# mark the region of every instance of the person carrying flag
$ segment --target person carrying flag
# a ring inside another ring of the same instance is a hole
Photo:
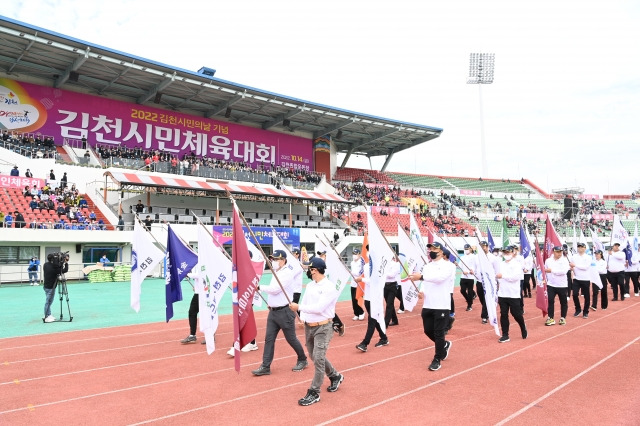
[[[476,298],[476,294],[473,289],[474,283],[474,271],[476,268],[476,262],[474,250],[469,244],[464,244],[464,255],[461,262],[458,266],[461,270],[463,275],[460,279],[460,292],[467,304],[466,311],[472,311],[473,300]]]
[[[387,266],[385,273],[384,299],[386,303],[385,318],[385,327],[399,325],[397,314],[395,308],[395,302],[397,291],[398,282],[400,282],[400,276],[402,271],[402,267],[397,258],[394,256]]]
[[[593,295],[592,300],[591,310],[596,311],[598,303],[598,293],[600,293],[601,301],[601,308],[605,311],[608,307],[608,296],[607,287],[608,283],[607,278],[607,267],[606,262],[603,257],[603,253],[600,249],[595,251],[596,264],[596,268],[600,278],[602,286],[602,290],[594,283],[592,286]]]
[[[510,342],[509,331],[510,326],[509,317],[509,311],[520,327],[521,333],[523,339],[528,338],[528,333],[523,316],[523,311],[521,305],[521,296],[520,292],[521,284],[522,266],[515,258],[514,254],[515,250],[512,246],[508,246],[503,249],[504,259],[500,264],[499,269],[496,275],[499,284],[498,289],[498,303],[500,307],[500,323],[502,331],[502,335],[497,342],[501,343]]]
[[[354,277],[360,277],[364,274],[364,270],[365,262],[361,254],[360,249],[354,248],[352,252],[352,261],[350,265],[351,272]],[[365,316],[363,308],[359,304],[356,296],[358,283],[353,279],[351,282],[351,297],[354,317],[352,318],[355,322],[356,320],[363,321]]]
[[[619,300],[624,301],[625,296],[624,289],[624,273],[626,258],[625,253],[620,250],[620,243],[614,242],[613,247],[609,247],[608,266],[607,278],[611,286],[613,293],[613,297],[612,301],[617,301]],[[620,293],[620,299],[618,299],[618,290]]]
[[[559,297],[561,309],[561,317],[559,321],[559,325],[565,325],[568,308],[567,298],[568,284],[567,273],[570,269],[569,261],[563,255],[563,246],[555,246],[553,249],[553,255],[546,260],[544,266],[548,281],[547,285],[548,301],[548,317],[545,323],[546,326],[550,326],[555,325],[554,314],[554,301],[556,294]]]
[[[570,265],[573,271],[575,277],[572,284],[572,292],[575,309],[574,317],[578,317],[582,314],[583,318],[587,319],[590,305],[590,293],[589,289],[590,281],[590,274],[589,269],[591,266],[592,257],[586,254],[586,244],[582,242],[577,242],[577,249],[578,253],[573,256]],[[584,297],[584,310],[581,305],[579,293],[581,292]]]
[[[292,298],[295,287],[294,271],[291,265],[287,265],[287,256],[285,250],[275,250],[269,258],[272,263],[272,269],[277,276],[272,277],[270,285],[258,288],[267,295],[267,302],[269,311],[267,319],[263,356],[263,360],[258,369],[252,371],[253,376],[271,375],[270,366],[273,360],[275,347],[275,341],[281,329],[288,344],[293,348],[297,355],[297,362],[291,371],[298,372],[306,368],[308,364],[304,350],[296,335],[295,325],[296,315],[289,307],[288,301]],[[278,278],[282,287],[278,283]]]
[[[435,352],[434,357],[428,369],[432,371],[438,371],[441,367],[441,362],[448,358],[452,342],[445,340],[445,333],[449,323],[449,311],[451,306],[450,295],[450,284],[456,273],[455,265],[448,260],[450,252],[438,242],[428,244],[430,261],[423,267],[422,272],[410,274],[410,278],[414,281],[423,281],[422,296],[424,300],[422,312],[423,328],[428,338],[435,343]]]
[[[482,307],[481,312],[481,318],[482,324],[486,324],[488,321],[488,313],[486,305],[485,296],[485,292],[484,287],[482,281],[476,281],[476,292],[477,296],[480,301]],[[481,241],[479,244],[484,253],[488,255],[489,253],[489,244],[485,241]],[[488,256],[490,262],[494,256]]]
[[[335,306],[339,296],[339,286],[331,282],[325,277],[326,263],[319,257],[314,257],[308,264],[307,276],[312,280],[308,283],[300,304],[294,303],[289,304],[291,311],[300,313],[300,317],[304,322],[306,347],[310,356],[314,363],[315,370],[311,385],[305,396],[298,401],[299,406],[307,406],[320,401],[320,389],[326,374],[330,380],[330,384],[327,388],[327,392],[336,392],[344,379],[343,375],[339,373],[326,357],[326,353],[333,335],[333,324],[332,319],[335,314]]]

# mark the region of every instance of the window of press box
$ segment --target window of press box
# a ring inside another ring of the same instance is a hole
[[[32,257],[39,257],[40,246],[0,246],[0,263],[8,264],[19,263],[29,263]]]
[[[82,262],[85,264],[94,264],[100,261],[103,255],[106,255],[110,262],[122,262],[122,250],[117,247],[83,247],[82,254]]]

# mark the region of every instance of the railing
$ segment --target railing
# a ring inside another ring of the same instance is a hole
[[[0,286],[13,285],[29,285],[29,273],[27,270],[28,264],[0,264]],[[88,279],[82,270],[86,266],[96,264],[94,263],[69,263],[69,267],[68,271],[65,275],[67,281],[83,281]],[[43,285],[43,266],[42,264],[38,266],[38,284]],[[123,264],[130,264],[130,262],[110,262],[107,266],[115,266]]]
[[[56,149],[54,148],[45,146],[41,143],[31,144],[26,144],[13,140],[9,140],[5,141],[0,138],[0,145],[1,147],[19,154],[25,157],[34,159],[51,158],[55,158]]]

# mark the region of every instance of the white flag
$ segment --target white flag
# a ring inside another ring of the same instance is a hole
[[[335,250],[328,248],[326,255],[326,277],[339,288],[339,294],[342,294],[345,286],[350,280],[351,276],[350,272],[341,260]]]
[[[592,241],[593,251],[599,250],[603,252],[604,255],[604,248],[605,250],[603,243],[599,240],[598,236],[594,233],[592,229],[590,229],[591,237]]]
[[[410,214],[410,233],[411,239],[414,243],[422,252],[425,256],[427,252],[426,244],[423,239],[421,235],[419,227],[417,223],[413,214]]]
[[[139,312],[140,306],[141,287],[143,281],[147,275],[151,273],[158,263],[162,261],[165,255],[164,251],[156,247],[148,235],[146,230],[138,220],[135,221],[132,249],[131,284],[130,306],[137,312]]]
[[[232,263],[213,242],[212,237],[202,226],[198,226],[198,259],[196,279],[196,287],[199,297],[200,331],[204,331],[208,355],[215,351],[214,335],[218,327],[218,312],[219,304],[226,290],[232,283]]]
[[[614,215],[613,226],[611,236],[611,245],[618,243],[620,244],[621,248],[626,248],[628,243],[630,242],[630,238],[629,233],[622,225],[619,215]]]
[[[398,223],[398,239],[399,257],[401,262],[404,267],[401,272],[401,286],[404,309],[412,312],[418,300],[418,291],[413,282],[409,279],[408,275],[416,271],[421,271],[425,263],[419,248],[415,245],[410,237],[406,233],[402,227]]]
[[[303,270],[302,265],[298,259],[294,256],[276,232],[274,228],[272,228],[273,240],[273,251],[279,250],[283,250],[286,254],[287,264],[291,266],[293,271],[294,281],[297,283],[301,282],[302,278]]]
[[[371,311],[371,317],[377,320],[383,332],[386,332],[384,317],[385,312],[383,300],[384,299],[385,271],[388,265],[392,260],[395,255],[389,246],[378,226],[371,214],[367,212],[368,227],[369,257],[371,274],[369,287],[370,293],[368,297],[370,301]]]
[[[496,335],[501,336],[498,326],[496,307],[498,301],[497,288],[497,283],[495,277],[496,273],[487,255],[483,250],[479,250],[477,257],[479,273],[481,274],[485,295],[485,300],[488,316],[489,323],[493,325]]]

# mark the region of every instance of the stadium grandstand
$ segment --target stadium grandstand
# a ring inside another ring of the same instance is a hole
[[[46,258],[48,253],[70,251],[70,279],[85,279],[84,269],[106,254],[115,263],[129,263],[131,255],[132,228],[136,215],[145,220],[157,241],[166,241],[168,223],[186,240],[195,245],[198,223],[203,223],[219,235],[228,234],[232,207],[228,194],[233,194],[250,225],[266,236],[272,228],[295,236],[287,242],[314,250],[320,234],[325,234],[345,257],[362,239],[369,212],[394,244],[399,224],[406,228],[413,214],[424,236],[429,232],[448,236],[458,250],[480,229],[485,239],[487,229],[499,238],[518,238],[519,226],[524,224],[532,235],[543,231],[545,217],[551,217],[561,236],[569,239],[575,227],[587,233],[591,228],[602,238],[610,233],[614,213],[622,216],[624,227],[633,232],[639,208],[634,195],[585,194],[581,191],[548,193],[528,179],[485,179],[461,176],[435,176],[386,171],[393,154],[439,138],[443,129],[343,110],[218,79],[213,69],[185,70],[127,54],[2,17],[0,21],[0,129],[0,211],[2,222],[0,249],[0,284],[28,282],[26,265],[32,257]],[[381,170],[367,170],[347,167],[350,155],[384,156],[386,160]],[[268,236],[262,242],[268,254],[271,249]],[[345,154],[341,165],[337,165],[337,154]],[[504,219],[508,235],[502,235]]]

